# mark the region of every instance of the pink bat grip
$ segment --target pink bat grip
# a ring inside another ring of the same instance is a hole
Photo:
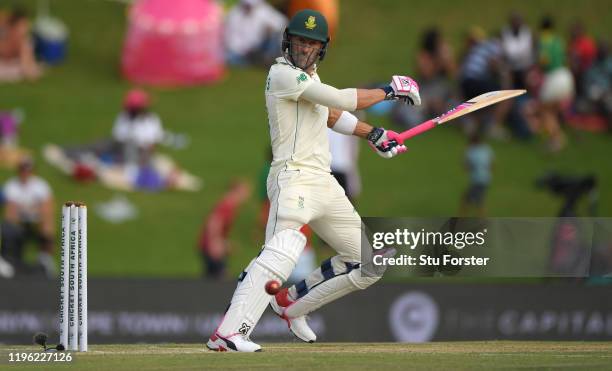
[[[388,138],[391,140],[395,140],[401,144],[407,139],[411,138],[420,134],[424,132],[432,129],[440,123],[449,120],[443,120],[452,115],[456,115],[460,112],[468,108],[474,104],[471,102],[465,102],[454,108],[450,110],[444,114],[436,118],[427,121],[413,128],[403,132],[399,134],[393,133],[392,134],[388,133]]]
[[[409,139],[433,128],[437,125],[435,119],[432,119],[401,133],[389,132],[387,135],[390,140],[396,140],[398,143],[403,144],[405,140]]]

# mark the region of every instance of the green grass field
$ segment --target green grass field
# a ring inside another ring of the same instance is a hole
[[[239,176],[255,181],[264,161],[269,139],[263,93],[266,72],[258,69],[230,70],[223,82],[216,85],[179,89],[152,89],[155,106],[167,129],[188,134],[192,139],[191,147],[181,151],[163,149],[187,169],[204,178],[205,190],[198,193],[127,194],[140,211],[139,219],[120,225],[111,225],[94,216],[89,219],[90,275],[95,276],[140,276],[193,277],[199,275],[200,263],[195,248],[200,223],[231,178]],[[338,35],[319,71],[323,80],[339,87],[348,87],[376,81],[386,81],[391,74],[415,72],[412,67],[419,31],[429,25],[438,24],[459,53],[463,34],[471,24],[479,24],[492,31],[500,29],[511,9],[520,10],[533,27],[545,11],[557,16],[559,28],[566,36],[569,23],[580,16],[594,35],[608,36],[612,12],[609,1],[542,0],[530,2],[519,0],[492,3],[485,0],[464,2],[433,0],[424,2],[351,0],[341,2],[341,22]],[[51,12],[66,22],[70,30],[69,57],[64,65],[48,69],[43,79],[37,82],[0,86],[0,109],[22,107],[26,114],[21,137],[21,144],[34,150],[39,160],[41,146],[49,142],[64,144],[87,142],[108,135],[123,95],[131,84],[121,79],[118,66],[125,26],[126,7],[118,2],[96,0],[51,0]],[[363,216],[445,216],[455,214],[467,180],[461,165],[465,141],[458,130],[447,126],[408,143],[410,150],[406,156],[384,163],[363,144],[360,163],[364,191],[356,204]],[[612,172],[610,166],[610,136],[569,131],[569,148],[557,156],[547,154],[540,139],[528,144],[516,142],[493,142],[497,164],[487,206],[490,216],[555,216],[560,206],[560,201],[533,186],[533,180],[547,170],[553,169],[580,174],[590,172],[597,174],[600,184],[600,215],[612,215]],[[258,251],[262,236],[255,223],[259,201],[255,196],[244,208],[231,235],[236,250],[230,262],[232,271],[237,272]],[[41,161],[37,169],[54,187],[58,208],[61,201],[78,198],[93,206],[112,197],[114,192],[95,184],[76,184]],[[33,11],[35,0],[8,0],[0,5],[21,3]],[[386,119],[374,119],[374,124],[388,126]],[[7,179],[11,172],[1,171],[0,181]]]
[[[225,369],[298,370],[385,370],[389,369],[436,370],[503,370],[526,369],[553,370],[609,370],[612,366],[612,344],[599,342],[531,342],[489,341],[485,342],[445,342],[424,344],[360,343],[333,343],[309,345],[293,343],[283,344],[276,343],[264,344],[264,352],[251,354],[217,353],[206,350],[201,344],[135,345],[95,345],[86,353],[76,354],[71,366],[80,370],[160,370],[173,369],[182,370]],[[0,360],[0,370],[6,364],[7,352],[32,351],[32,347],[11,347],[0,353],[5,359]],[[29,363],[7,369],[41,369],[42,365]],[[54,364],[46,363],[44,369],[66,368],[67,364]]]

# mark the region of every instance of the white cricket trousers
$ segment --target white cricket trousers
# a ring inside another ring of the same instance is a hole
[[[277,233],[288,228],[299,230],[304,224],[308,224],[316,234],[338,253],[338,257],[343,261],[359,263],[361,255],[360,251],[361,235],[361,218],[345,194],[344,190],[330,173],[321,173],[304,170],[271,170],[267,180],[267,190],[271,205],[266,231],[266,242]]]

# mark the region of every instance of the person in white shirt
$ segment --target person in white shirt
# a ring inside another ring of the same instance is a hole
[[[225,20],[224,37],[226,52],[226,59],[229,64],[239,66],[257,63],[268,65],[279,55],[280,36],[287,22],[286,17],[263,0],[242,0],[228,12]]]
[[[352,203],[361,191],[361,180],[358,167],[359,147],[359,138],[355,136],[344,135],[335,131],[332,129],[328,129],[331,158],[332,158],[330,166],[332,174],[345,191],[346,195]]]
[[[114,141],[120,144],[120,156],[125,164],[130,165],[139,165],[146,164],[150,158],[154,150],[155,146],[163,140],[164,133],[160,118],[154,113],[149,111],[150,99],[147,93],[140,89],[132,89],[126,94],[123,104],[124,109],[119,114],[115,121],[112,134]]]
[[[32,159],[24,157],[18,165],[18,176],[10,179],[4,186],[4,196],[6,201],[4,217],[2,224],[2,246],[1,253],[3,258],[15,267],[16,272],[29,270],[23,259],[25,243],[32,238],[39,244],[40,250],[38,257],[38,262],[49,278],[56,277],[57,269],[52,255],[54,251],[55,222],[54,215],[54,202],[51,189],[47,182],[33,173],[34,167]]]
[[[250,340],[250,335],[268,305],[287,323],[291,332],[303,341],[313,343],[317,337],[307,323],[305,315],[322,306],[359,289],[365,289],[375,283],[380,277],[371,277],[361,271],[361,219],[338,182],[330,173],[331,158],[327,130],[331,128],[344,135],[353,135],[367,140],[372,149],[383,158],[391,158],[406,151],[406,147],[392,139],[396,133],[361,122],[349,112],[369,107],[384,100],[401,100],[420,105],[419,87],[410,77],[394,75],[390,84],[381,89],[341,89],[322,83],[317,72],[317,64],[325,55],[329,41],[328,25],[323,15],[313,10],[306,9],[294,14],[285,31],[281,48],[284,53],[270,69],[265,86],[265,95],[273,158],[267,181],[267,192],[271,205],[266,231],[265,243],[259,255],[253,259],[240,276],[238,285],[222,321],[207,343],[208,348],[214,351],[258,352],[262,348]],[[305,223],[339,254],[327,260],[305,279],[271,297],[264,291],[268,281],[287,281],[306,243],[306,238],[299,230]]]
[[[521,15],[514,11],[510,16],[508,25],[503,28],[501,32],[501,45],[504,59],[510,71],[511,85],[513,89],[528,89],[527,76],[533,69],[536,59],[536,52],[535,41],[531,29],[524,21]],[[528,94],[515,99],[510,103],[511,107],[505,120],[514,135],[521,139],[528,139],[533,135],[525,112],[530,100]]]
[[[509,25],[503,28],[501,35],[501,44],[504,56],[512,74],[512,89],[525,89],[526,85],[526,77],[529,69],[533,67],[535,62],[535,42],[531,30],[518,13],[512,13],[509,20]]]

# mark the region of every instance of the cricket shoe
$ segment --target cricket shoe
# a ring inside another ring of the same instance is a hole
[[[316,342],[316,335],[309,326],[306,320],[306,316],[302,316],[293,318],[287,317],[284,313],[286,308],[292,303],[288,297],[288,289],[285,288],[280,291],[274,296],[272,298],[270,302],[270,306],[275,313],[284,320],[286,321],[290,330],[296,337],[305,342],[312,343]]]
[[[261,346],[253,342],[241,334],[237,333],[227,337],[223,337],[217,333],[216,333],[211,336],[206,345],[208,349],[213,351],[224,352],[262,352]]]

